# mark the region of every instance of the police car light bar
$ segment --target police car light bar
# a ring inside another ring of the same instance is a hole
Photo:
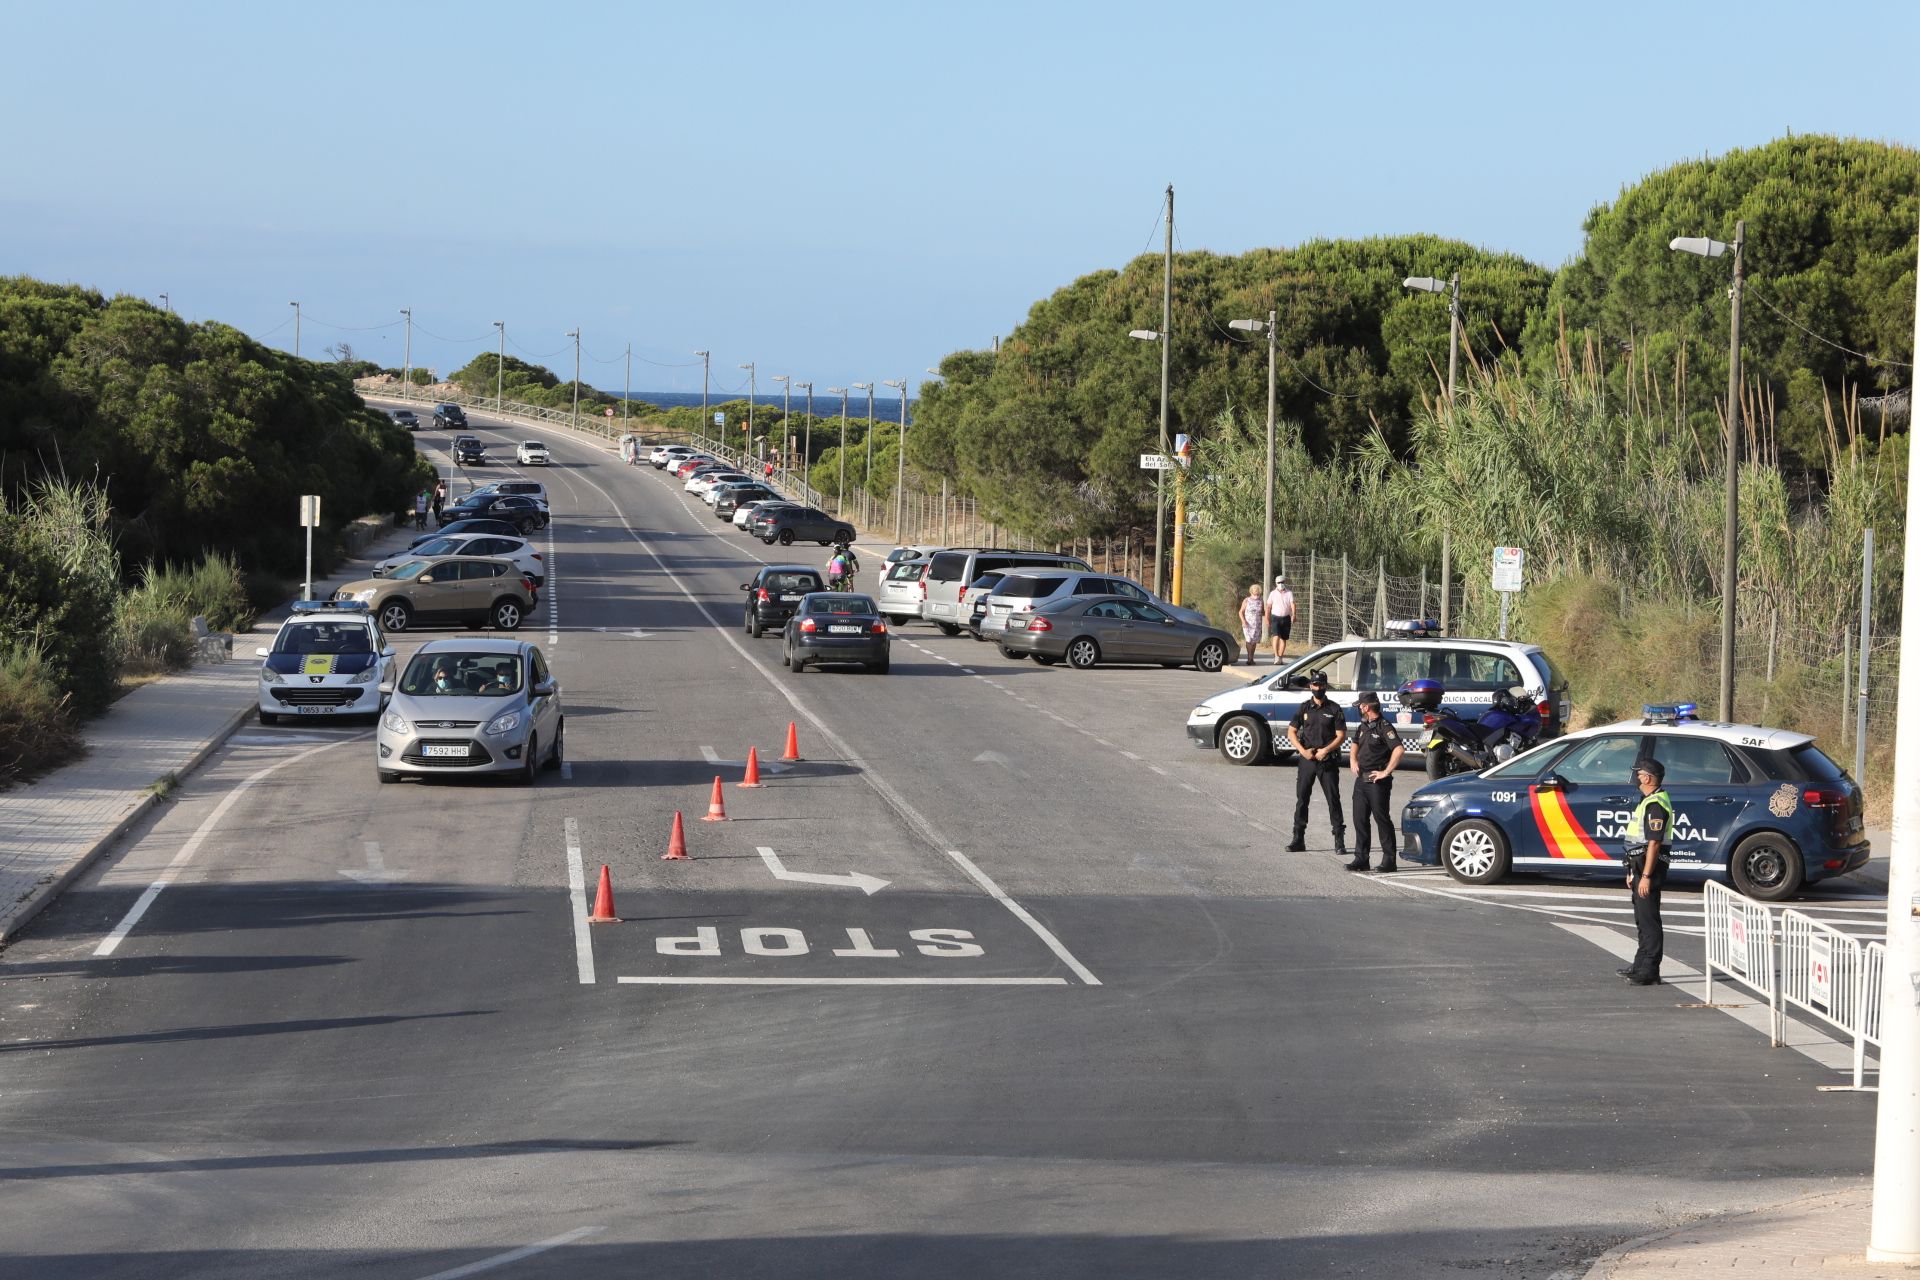
[[[1437,637],[1442,634],[1439,622],[1434,619],[1424,618],[1420,619],[1391,619],[1386,622],[1385,630],[1391,635],[1413,638]]]
[[[307,600],[294,602],[291,607],[294,613],[330,612],[361,613],[370,613],[370,603],[362,601],[334,599],[330,600]]]
[[[1687,702],[1672,704],[1647,704],[1643,706],[1643,725],[1664,724],[1674,724],[1699,721],[1697,703]]]

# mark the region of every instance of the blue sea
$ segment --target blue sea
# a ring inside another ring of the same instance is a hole
[[[676,391],[633,391],[630,398],[663,408],[686,407],[698,408],[702,402],[701,393]],[[899,399],[889,393],[875,396],[873,411],[875,418],[884,422],[898,422]],[[813,413],[821,418],[840,415],[842,397],[816,392],[813,398]],[[865,419],[868,400],[863,392],[847,398],[847,416],[851,419]],[[734,400],[746,401],[745,394],[714,391],[707,396],[710,408]],[[770,395],[763,392],[755,398],[755,406],[779,408],[783,398],[777,391]],[[806,412],[806,400],[802,394],[791,397],[792,410],[796,415]],[[916,401],[908,401],[908,424],[913,424]]]

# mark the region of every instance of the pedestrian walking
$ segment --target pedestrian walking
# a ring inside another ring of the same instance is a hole
[[[1632,778],[1642,797],[1628,822],[1625,845],[1627,876],[1639,944],[1633,963],[1616,971],[1634,985],[1658,985],[1664,950],[1664,930],[1661,914],[1661,896],[1669,866],[1674,810],[1669,794],[1663,789],[1664,767],[1657,759],[1643,758],[1635,763]]]
[[[444,508],[446,493],[445,480],[438,480],[435,485],[432,497],[432,511],[436,521],[440,519]]]
[[[1392,777],[1405,751],[1397,730],[1385,719],[1378,695],[1372,691],[1362,691],[1357,700],[1362,719],[1353,736],[1351,767],[1354,778],[1352,795],[1355,829],[1355,855],[1345,868],[1351,871],[1369,871],[1372,831],[1377,828],[1381,847],[1379,873],[1394,873],[1397,869],[1397,847],[1391,805]]]
[[[426,529],[426,515],[429,503],[428,492],[423,488],[416,495],[414,502],[414,520],[416,529]]]
[[[1283,661],[1290,636],[1295,607],[1294,596],[1287,584],[1286,575],[1282,573],[1276,576],[1273,588],[1268,597],[1269,631],[1273,653],[1276,665]]]
[[[1251,666],[1255,664],[1258,644],[1262,634],[1265,615],[1265,605],[1260,584],[1256,583],[1249,587],[1240,609],[1247,664]]]
[[[1330,815],[1336,853],[1345,857],[1345,823],[1338,787],[1339,751],[1346,737],[1344,709],[1329,699],[1326,671],[1316,668],[1308,673],[1309,700],[1303,703],[1289,723],[1288,739],[1296,755],[1296,795],[1292,839],[1286,850],[1292,853],[1305,851],[1305,834],[1311,793],[1317,782],[1322,792]]]

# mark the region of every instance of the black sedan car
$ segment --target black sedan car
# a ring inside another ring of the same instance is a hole
[[[809,593],[824,591],[824,584],[820,571],[806,565],[768,565],[758,572],[752,581],[741,585],[746,595],[743,627],[751,637],[758,638],[764,631],[781,629]]]
[[[454,440],[452,450],[456,464],[465,466],[484,465],[486,461],[484,443],[476,437],[469,435],[463,435]]]
[[[504,519],[480,518],[458,520],[437,530],[418,534],[410,543],[410,549],[441,537],[456,534],[487,534],[507,536],[520,536],[520,529],[514,524]]]
[[[756,528],[763,542],[790,545],[797,540],[813,540],[824,546],[828,544],[854,541],[855,535],[853,528],[826,512],[809,507],[774,509],[764,521],[756,521]]]
[[[403,409],[392,410],[390,416],[395,423],[404,427],[410,431],[418,431],[420,424],[417,416],[411,409]]]
[[[549,519],[535,500],[526,496],[491,493],[475,493],[450,506],[443,508],[439,518],[443,528],[457,521],[473,518],[499,519],[511,523],[520,534],[543,527]]]
[[[1026,617],[1017,630],[1011,624],[999,646],[1004,657],[1032,656],[1042,666],[1064,661],[1073,668],[1087,669],[1102,663],[1156,663],[1170,668],[1189,664],[1206,673],[1220,672],[1237,650],[1237,639],[1221,629],[1180,618],[1155,605],[1123,596],[1068,597],[1045,605]]]
[[[796,677],[810,663],[859,665],[872,672],[886,673],[890,665],[890,634],[874,600],[865,594],[816,592],[805,595],[784,628],[783,662]]]

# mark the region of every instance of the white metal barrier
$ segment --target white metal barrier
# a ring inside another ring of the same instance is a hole
[[[1776,1048],[1781,1042],[1783,1016],[1777,996],[1778,984],[1774,950],[1773,908],[1747,898],[1711,879],[1704,884],[1706,959],[1706,1003],[1714,1004],[1713,984],[1716,970],[1751,989],[1765,1000],[1770,1010],[1770,1042]]]
[[[1866,950],[1859,940],[1793,909],[1779,912],[1779,973],[1778,998],[1782,1014],[1789,1003],[1831,1025],[1854,1040],[1854,1088],[1862,1087],[1867,1010],[1877,1010],[1880,996],[1877,980],[1869,989]]]
[[[1881,942],[1871,942],[1864,949],[1860,980],[1862,999],[1858,1029],[1855,1034],[1853,1062],[1854,1084],[1856,1088],[1862,1087],[1866,1044],[1872,1043],[1878,1050],[1880,1042],[1881,989],[1884,975],[1885,947]]]

